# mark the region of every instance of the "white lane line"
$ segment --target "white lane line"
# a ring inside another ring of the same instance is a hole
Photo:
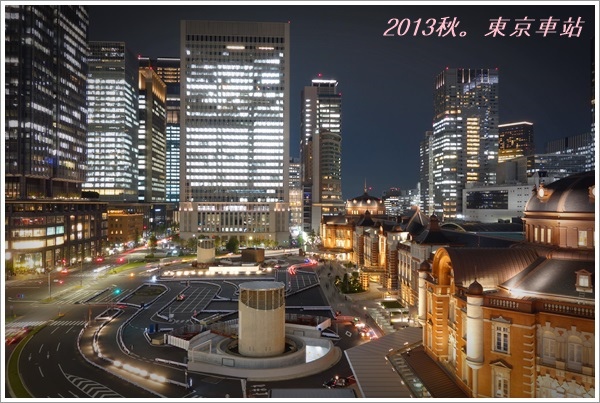
[[[60,341],[57,346],[56,351],[58,351],[60,346]]]
[[[75,397],[80,397],[74,393],[70,390],[69,389],[69,393],[70,393]]]
[[[42,344],[39,349],[38,353],[41,353],[42,347],[43,349],[43,344]]]
[[[44,377],[44,375],[41,369],[42,368],[38,366],[39,371],[42,377]]]

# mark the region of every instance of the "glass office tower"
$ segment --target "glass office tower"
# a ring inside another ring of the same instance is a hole
[[[513,122],[499,125],[499,146],[498,163],[519,157],[532,155],[535,151],[534,140],[534,128],[533,123],[527,122]]]
[[[184,239],[195,235],[236,236],[243,242],[252,231],[279,241],[288,239],[289,212],[288,199],[289,123],[289,23],[275,23],[201,21],[182,21],[181,29],[181,235]]]
[[[72,198],[81,196],[81,185],[85,179],[85,165],[87,118],[86,102],[88,13],[86,6],[56,6],[6,5],[5,10],[5,105],[5,187],[7,199],[16,199],[66,197]]]
[[[325,79],[319,74],[318,78],[312,80],[310,86],[304,87],[301,97],[301,129],[302,137],[300,146],[302,165],[303,206],[303,230],[307,232],[313,230],[318,234],[320,230],[321,217],[325,214],[335,214],[345,211],[345,203],[342,196],[341,177],[341,119],[342,97],[337,88],[338,82],[334,79]]]
[[[113,201],[137,201],[138,187],[138,159],[137,155],[138,143],[138,59],[126,46],[124,42],[102,42],[90,42],[90,49],[88,83],[88,169],[86,182],[83,186],[85,190],[98,192],[102,200]]]
[[[140,67],[151,67],[166,85],[166,107],[167,111],[166,132],[166,202],[178,203],[180,199],[180,125],[179,121],[180,113],[180,58],[170,57],[159,57],[157,58],[139,57]]]
[[[166,85],[152,68],[141,67],[139,71],[139,121],[138,154],[139,177],[138,184],[138,201],[143,202],[164,202],[166,194]]]
[[[495,184],[498,158],[498,69],[465,69],[447,68],[435,78],[434,95],[434,107],[433,134],[430,151],[431,171],[434,181],[433,195],[435,212],[442,215],[444,219],[461,218],[462,200],[462,191],[467,183]]]

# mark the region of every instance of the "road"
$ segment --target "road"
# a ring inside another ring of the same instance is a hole
[[[126,306],[120,315],[103,327],[99,342],[103,353],[115,360],[149,371],[155,371],[175,383],[162,384],[107,367],[106,360],[100,360],[92,365],[84,360],[77,349],[77,337],[88,323],[87,331],[91,331],[101,323],[93,319],[107,309],[119,305],[119,301],[143,284],[152,284],[152,275],[144,265],[129,272],[104,276],[94,273],[92,266],[86,271],[64,275],[57,273],[50,274],[51,288],[56,278],[64,280],[52,290],[52,299],[48,298],[48,285],[39,283],[40,279],[26,279],[10,283],[5,296],[7,317],[14,320],[5,324],[7,330],[49,322],[27,342],[19,358],[19,367],[24,384],[35,398],[99,397],[213,397],[243,397],[246,392],[240,379],[227,379],[206,374],[186,373],[184,366],[160,364],[156,358],[185,363],[186,351],[170,346],[152,346],[142,333],[153,323],[161,323],[161,328],[184,326],[194,314],[225,299],[234,300],[227,303],[236,310],[236,286],[249,278],[214,281],[192,281],[190,286],[187,280],[161,281],[166,290],[152,304],[141,310]],[[324,300],[344,310],[344,302],[333,291],[332,278],[326,276],[322,265],[307,265],[298,268],[293,276],[285,269],[273,271],[269,278],[287,281],[289,290],[295,292],[320,284]],[[345,354],[338,364],[322,373],[297,380],[264,383],[266,389],[281,387],[289,388],[306,387],[321,388],[324,381],[336,375],[345,376],[352,374]],[[343,350],[365,342],[351,325],[333,324],[341,338],[336,344]],[[177,294],[186,292],[186,300],[174,302]],[[247,391],[261,393],[262,386],[254,389],[250,383]],[[89,348],[92,343],[83,339],[82,348]],[[190,390],[181,386],[191,381],[193,386]],[[27,298],[14,298],[19,294],[25,294]],[[123,343],[119,343],[119,330]],[[116,375],[107,375],[106,370]]]

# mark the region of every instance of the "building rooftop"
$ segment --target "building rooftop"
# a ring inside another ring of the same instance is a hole
[[[535,194],[531,196],[525,208],[525,212],[578,212],[595,213],[595,207],[594,203],[595,195],[595,170],[572,175],[546,185],[540,185]]]

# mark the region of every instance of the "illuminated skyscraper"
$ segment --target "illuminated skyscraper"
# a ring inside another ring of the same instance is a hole
[[[434,183],[433,174],[431,170],[432,165],[431,156],[431,145],[433,137],[433,131],[426,131],[424,139],[420,142],[419,154],[420,152],[420,182],[419,180],[420,188],[420,209],[428,216],[434,215],[435,209],[434,211],[433,193]]]
[[[198,235],[236,237],[243,243],[250,235],[283,242],[289,238],[288,176],[289,172],[289,23],[273,23],[200,21],[182,21],[180,42],[181,50],[181,174],[180,228],[182,239]]]
[[[503,162],[514,158],[531,155],[535,152],[534,139],[534,132],[533,123],[527,122],[512,122],[514,123],[509,123],[498,125],[499,140],[498,163]]]
[[[589,171],[595,169],[595,140],[592,133],[583,133],[583,134],[561,138],[547,142],[545,148],[546,154],[557,154],[566,155],[570,154],[585,157],[585,162],[580,167],[579,172]]]
[[[90,49],[88,83],[88,169],[86,182],[83,186],[87,190],[98,192],[101,199],[111,201],[136,201],[138,194],[138,161],[137,157],[138,145],[138,60],[123,42],[103,42],[90,42]]]
[[[87,119],[86,96],[88,10],[85,6],[55,6],[7,5],[5,9],[5,104],[5,190],[7,199],[67,197],[81,197],[81,185],[85,179],[85,163]]]
[[[160,57],[152,59],[144,57],[139,57],[140,67],[152,67],[156,73],[166,85],[167,91],[167,96],[166,105],[167,111],[166,134],[166,202],[178,203],[180,199],[180,127],[179,119],[180,111],[180,58]]]
[[[321,218],[323,214],[334,214],[345,211],[345,203],[342,197],[341,178],[341,112],[342,96],[337,89],[338,81],[331,79],[322,79],[319,74],[319,78],[312,80],[311,85],[304,87],[302,94],[301,129],[302,137],[300,146],[302,166],[303,208],[303,230],[307,232],[314,230],[318,235],[320,227]]]
[[[289,192],[290,214],[290,231],[296,236],[301,229],[302,231],[302,195],[301,172],[301,164],[299,158],[290,158],[289,171]]]
[[[139,178],[138,183],[138,201],[143,202],[158,202],[165,201],[166,183],[166,85],[152,68],[142,67],[139,71],[139,120],[138,153]]]
[[[3,105],[5,116],[5,149],[4,153],[5,183],[4,261],[2,268],[2,275],[41,273],[49,272],[59,266],[70,264],[101,253],[106,236],[106,203],[81,199],[86,169],[86,136],[88,119],[86,105],[87,62],[88,48],[87,40],[89,20],[87,6],[69,5],[11,5],[4,5],[5,39],[4,58],[5,96]]]
[[[442,213],[444,219],[460,218],[462,205],[462,191],[468,181],[484,184],[495,184],[496,169],[498,158],[498,69],[464,69],[448,68],[438,75],[435,80],[433,135],[430,152],[431,164],[430,169],[434,179],[433,197],[436,214]]]

